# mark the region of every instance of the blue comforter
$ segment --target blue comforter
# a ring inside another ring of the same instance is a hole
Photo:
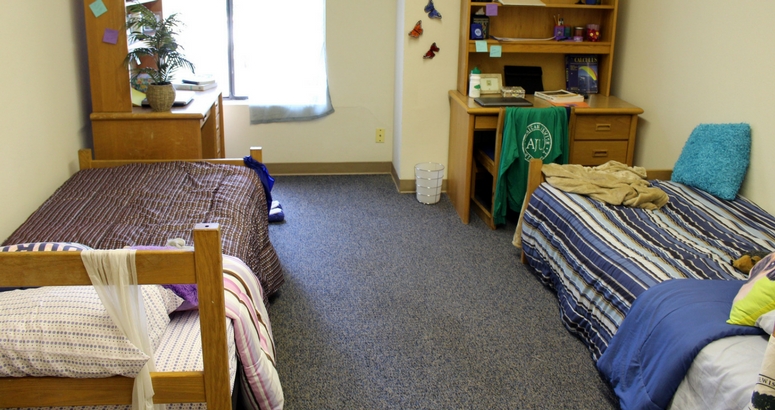
[[[667,407],[695,357],[704,346],[713,341],[724,337],[736,335],[765,334],[757,327],[730,325],[726,323],[735,296],[744,282],[737,280],[702,280],[684,279],[664,281],[648,289],[637,298],[630,311],[604,353],[597,362],[597,367],[610,382],[619,397],[622,409],[663,409]]]

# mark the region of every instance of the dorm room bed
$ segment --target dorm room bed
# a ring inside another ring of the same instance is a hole
[[[203,222],[217,223],[221,225],[224,254],[237,257],[246,263],[259,278],[268,298],[280,288],[284,281],[279,260],[269,238],[265,195],[259,177],[239,159],[219,159],[204,161],[150,161],[92,160],[91,150],[81,150],[79,154],[80,170],[69,179],[5,240],[3,245],[37,242],[77,242],[96,249],[112,249],[137,245],[165,245],[168,239],[177,238],[191,242],[191,226]],[[261,148],[253,148],[251,154],[257,162],[261,160]]]
[[[653,185],[665,191],[669,198],[668,204],[656,211],[609,205],[586,196],[564,192],[543,182],[542,161],[533,161],[530,168],[528,195],[521,225],[522,260],[533,268],[540,280],[557,292],[563,324],[584,341],[601,371],[615,387],[623,408],[712,408],[742,408],[750,398],[767,341],[758,327],[727,325],[731,304],[747,275],[734,268],[731,262],[749,250],[775,250],[775,218],[741,196],[729,202],[692,187],[668,181],[670,173],[648,174]],[[728,354],[735,349],[759,357],[758,362]]]
[[[92,161],[88,149],[78,153],[82,169],[67,181],[21,226],[3,244],[68,243],[96,249],[136,248],[138,279],[139,284],[197,284],[194,295],[182,295],[187,303],[198,294],[198,309],[173,313],[154,357],[171,352],[175,355],[168,363],[157,364],[158,373],[152,374],[156,403],[205,403],[210,410],[232,408],[232,394],[244,397],[243,405],[259,408],[282,408],[282,392],[274,365],[274,345],[265,304],[266,298],[283,283],[279,262],[268,237],[266,199],[258,176],[240,160],[187,161]],[[124,405],[131,403],[133,378],[118,376],[105,378],[28,377],[0,377],[0,407]],[[78,252],[49,252],[0,252],[0,287],[21,287],[90,285]],[[170,238],[195,246],[195,250],[172,250],[163,247]],[[251,155],[257,162],[262,158],[260,149],[251,149]],[[187,339],[183,347],[175,349],[181,338]],[[186,404],[183,408],[199,408]]]

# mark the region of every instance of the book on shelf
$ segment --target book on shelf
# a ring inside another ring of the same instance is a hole
[[[598,55],[565,55],[566,81],[566,88],[567,90],[583,94],[594,94],[598,93]]]
[[[538,6],[545,7],[546,5],[545,3],[540,0],[498,0],[498,2],[504,5],[511,5],[534,6]]]
[[[540,98],[548,101],[554,103],[563,103],[584,102],[584,96],[579,94],[568,91],[563,89],[564,90],[542,91],[536,91],[534,94],[536,98]]]
[[[202,84],[201,85],[186,83],[177,83],[173,84],[175,89],[178,90],[202,91],[214,88],[217,86],[217,83],[213,82],[212,83]]]
[[[211,75],[198,75],[200,76],[185,77],[182,79],[182,83],[189,84],[201,85],[215,83],[215,78]]]

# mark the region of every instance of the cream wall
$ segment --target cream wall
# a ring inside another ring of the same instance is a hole
[[[89,101],[88,69],[85,60],[82,8],[79,1],[24,0],[3,2],[3,22],[0,26],[0,55],[5,56],[0,72],[0,88],[2,95],[0,149],[0,189],[1,193],[0,240],[4,240],[60,185],[77,169],[77,150],[89,144],[90,136],[88,114],[90,110]]]
[[[775,162],[772,158],[775,147],[775,117],[770,96],[775,94],[775,58],[772,21],[775,17],[775,2],[771,0],[748,0],[731,2],[727,0],[621,0],[612,93],[645,109],[639,123],[635,161],[637,165],[654,168],[672,168],[693,128],[700,123],[746,122],[752,126],[752,152],[750,166],[741,193],[770,212],[775,212],[775,190],[769,188],[769,180],[775,173]]]
[[[400,130],[401,144],[397,148],[392,162],[401,180],[414,180],[414,165],[421,162],[437,162],[446,166],[448,157],[449,121],[449,108],[448,91],[456,88],[458,56],[458,42],[460,15],[460,1],[435,1],[434,5],[441,15],[442,19],[429,19],[423,8],[428,4],[428,0],[399,0],[404,10],[403,16],[398,18],[397,39],[399,43],[398,58],[403,60],[402,71],[395,74],[402,79],[396,95],[400,97],[400,109],[396,113],[396,121]],[[407,36],[418,20],[422,20],[423,34],[417,39]],[[440,50],[432,60],[422,58],[434,42]]]
[[[264,162],[269,163],[392,162],[401,179],[414,179],[414,163],[429,161],[447,164],[449,113],[447,91],[455,88],[460,5],[458,1],[435,1],[443,19],[429,19],[423,11],[427,0],[406,0],[363,2],[327,0],[327,43],[330,91],[335,113],[321,119],[308,122],[250,125],[246,103],[227,103],[224,112],[227,156],[243,156],[251,145],[264,146]],[[411,39],[407,34],[421,18],[425,32],[419,39]],[[433,60],[422,58],[434,41],[441,50]],[[375,143],[375,128],[386,128],[386,143]]]

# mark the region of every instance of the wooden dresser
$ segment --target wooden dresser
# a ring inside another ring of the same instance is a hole
[[[186,106],[173,108],[171,112],[153,112],[150,108],[134,107],[131,99],[129,70],[124,60],[128,52],[126,29],[119,29],[126,26],[126,5],[135,3],[123,0],[102,0],[106,10],[98,16],[90,9],[95,0],[83,0],[85,31],[87,42],[92,110],[91,117],[95,159],[184,159],[219,158],[225,157],[222,105],[222,94],[218,89],[196,92],[193,101]],[[162,13],[162,0],[143,0],[142,5],[157,13]],[[116,43],[103,41],[108,30],[117,31]]]
[[[491,227],[495,229],[492,216],[495,188],[497,183],[503,121],[501,108],[485,108],[475,103],[473,99],[455,90],[449,92],[450,104],[450,131],[447,194],[463,222],[468,223],[471,208]],[[589,107],[572,108],[569,121],[569,162],[589,166],[600,165],[612,159],[632,166],[638,117],[644,110],[613,96],[591,95],[588,100]],[[552,106],[545,101],[528,94],[527,99],[533,102],[535,108]]]
[[[222,95],[217,89],[195,92],[194,100],[185,107],[173,107],[172,112],[153,112],[150,108],[134,107],[131,112],[93,112],[90,116],[92,122],[93,140],[95,159],[182,159],[221,158],[225,157],[222,106]]]

